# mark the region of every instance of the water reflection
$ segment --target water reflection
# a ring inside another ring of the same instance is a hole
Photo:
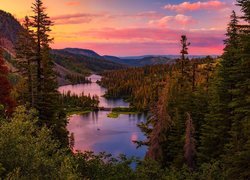
[[[100,104],[99,102],[99,107],[105,107],[109,108],[118,107],[129,107],[129,103],[125,102],[121,99],[109,100],[103,97],[102,97],[105,93],[106,89],[100,86],[96,83],[96,81],[101,79],[101,76],[95,75],[91,75],[89,78],[91,79],[93,83],[89,84],[88,84],[68,85],[59,87],[59,92],[63,94],[64,93],[68,93],[66,92],[70,91],[75,94],[80,95],[83,93],[86,95],[90,95],[89,94],[92,96],[97,95],[99,98]]]
[[[101,111],[99,112],[93,112],[83,115],[75,115],[71,117],[68,126],[68,130],[74,133],[75,139],[75,149],[83,151],[86,150],[92,150],[95,152],[100,152],[105,151],[110,153],[114,155],[118,155],[121,153],[131,156],[144,157],[146,151],[146,147],[142,148],[136,149],[136,144],[132,141],[142,140],[145,138],[141,131],[136,125],[144,120],[145,116],[139,120],[137,115],[132,116],[126,115],[120,115],[117,119],[107,118],[107,112]]]
[[[92,112],[87,114],[81,115],[74,115],[70,117],[69,123],[67,128],[70,132],[74,133],[75,141],[75,149],[77,150],[84,151],[88,150],[96,152],[96,153],[105,151],[114,155],[125,154],[128,156],[134,156],[138,157],[143,158],[146,152],[146,147],[136,149],[136,144],[133,143],[133,141],[143,140],[146,138],[137,126],[137,124],[146,120],[146,116],[144,114],[130,115],[121,115],[117,118],[114,119],[106,117],[109,112],[101,111],[98,112]],[[63,86],[58,89],[62,93],[66,92],[70,90],[72,93],[79,94],[83,92],[87,95],[87,94],[94,95],[98,95],[100,102],[99,106],[106,107],[129,107],[129,104],[125,102],[121,99],[115,100],[108,100],[101,96],[105,93],[106,89],[99,86],[96,81],[101,79],[101,76],[95,75],[90,76],[93,83],[89,84],[84,84]]]

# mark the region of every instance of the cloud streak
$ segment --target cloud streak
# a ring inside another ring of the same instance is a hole
[[[88,23],[92,21],[93,19],[98,18],[105,16],[105,14],[99,13],[101,14],[80,13],[77,13],[73,14],[67,14],[63,15],[55,16],[51,18],[55,23],[57,25],[71,24],[75,24]]]
[[[217,10],[227,8],[227,4],[223,2],[216,0],[211,0],[213,1],[202,2],[200,1],[192,3],[188,2],[184,2],[176,5],[170,4],[164,6],[164,9],[179,12],[193,11],[202,10]]]
[[[151,25],[155,25],[159,27],[170,27],[183,28],[187,26],[187,25],[191,25],[196,23],[196,22],[191,16],[187,16],[182,14],[178,14],[174,16],[166,16],[162,18],[159,20],[152,20],[148,23]]]
[[[65,3],[67,7],[68,6],[76,6],[80,5],[80,2],[76,1],[70,1]]]

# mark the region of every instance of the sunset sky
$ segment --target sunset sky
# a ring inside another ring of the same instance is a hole
[[[197,55],[221,54],[223,47],[223,41],[227,23],[232,10],[238,11],[234,4],[236,1],[228,0],[193,1],[170,0],[43,0],[49,15],[55,23],[52,34],[55,38],[53,48],[75,47],[95,50],[97,52],[102,55],[108,54],[109,55],[123,56],[153,54],[161,55],[174,54],[179,54],[180,45],[179,41],[181,34],[186,34],[191,43],[190,50],[190,54]],[[32,15],[31,9],[31,5],[34,0],[0,0],[0,8],[13,14],[17,19],[21,19],[26,15]]]

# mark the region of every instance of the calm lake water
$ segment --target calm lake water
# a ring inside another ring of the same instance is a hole
[[[96,75],[92,75],[88,78],[91,78],[91,81],[94,83],[86,84],[70,85],[62,86],[59,88],[59,92],[64,93],[65,91],[65,93],[69,91],[78,95],[82,94],[84,92],[85,96],[86,95],[90,94],[91,96],[96,95],[99,97],[99,102],[100,100],[99,107],[106,107],[110,108],[117,107],[129,107],[129,103],[125,102],[121,99],[111,100],[107,100],[106,98],[102,97],[105,93],[106,89],[100,86],[96,83],[96,81],[101,80],[101,76]]]
[[[75,141],[75,149],[83,151],[88,150],[94,151],[96,153],[105,151],[114,155],[125,154],[128,156],[134,156],[142,158],[145,156],[146,151],[146,147],[136,148],[136,144],[133,143],[133,141],[145,139],[144,135],[137,126],[137,124],[146,120],[146,116],[138,114],[139,115],[121,115],[117,118],[108,118],[107,115],[110,112],[104,111],[97,112],[93,112],[83,115],[74,115],[70,117],[69,123],[67,128],[70,132],[74,133]],[[100,102],[99,107],[127,107],[130,105],[121,99],[115,100],[108,100],[101,96],[105,93],[106,89],[99,86],[96,81],[101,79],[101,76],[95,75],[90,76],[93,83],[89,84],[69,85],[60,87],[59,90],[62,93],[69,91],[76,94],[80,94],[83,92],[85,93],[83,94],[98,95]]]

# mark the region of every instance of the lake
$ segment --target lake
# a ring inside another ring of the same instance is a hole
[[[116,156],[122,153],[128,156],[134,156],[142,158],[145,156],[146,151],[146,147],[136,148],[136,144],[132,141],[144,140],[146,138],[137,126],[137,124],[146,120],[146,116],[142,114],[134,115],[121,115],[117,118],[107,118],[108,111],[100,111],[98,112],[92,112],[82,115],[72,115],[69,119],[69,123],[67,127],[70,133],[74,133],[75,143],[75,149],[77,150],[84,151],[88,150],[93,151],[96,153],[105,151],[112,154]],[[101,96],[105,94],[106,89],[100,86],[95,82],[101,79],[101,76],[96,75],[92,75],[89,77],[93,83],[89,84],[69,85],[60,87],[59,90],[62,93],[69,91],[76,94],[81,94],[83,91],[85,95],[98,95],[100,102],[99,107],[129,107],[129,103],[125,102],[122,99],[110,100]]]

